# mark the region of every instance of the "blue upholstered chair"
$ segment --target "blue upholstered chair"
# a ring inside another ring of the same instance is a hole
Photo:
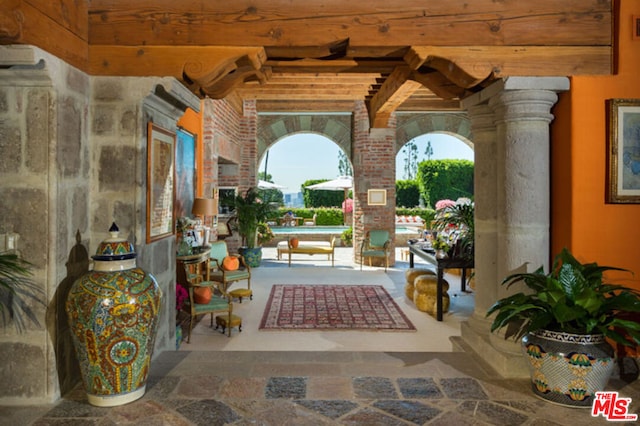
[[[233,298],[238,298],[241,304],[243,298],[247,297],[252,300],[252,291],[250,286],[251,274],[250,268],[245,262],[244,258],[239,255],[230,255],[228,251],[227,244],[223,241],[217,241],[211,243],[209,259],[209,280],[215,282],[222,284],[222,290],[227,293]],[[224,259],[229,256],[235,257],[239,260],[240,266],[237,270],[224,270],[223,265]],[[247,287],[229,290],[229,286],[236,282],[247,280]]]
[[[388,267],[391,242],[389,238],[389,231],[383,230],[369,230],[361,244],[360,257],[360,268],[362,271],[362,265],[364,262],[364,258],[369,258],[369,266],[371,266],[371,258],[375,257],[380,258],[384,258],[385,266],[385,272]]]
[[[228,315],[228,323],[231,323],[233,307],[230,296],[225,293],[218,287],[218,283],[204,280],[202,274],[193,272],[191,269],[197,265],[186,262],[182,264],[184,265],[189,298],[182,310],[190,314],[189,328],[187,336],[187,343],[190,343],[190,336],[195,322],[198,316],[202,315],[211,314],[211,326],[213,326],[214,313],[223,313]],[[195,293],[199,289],[205,288],[210,289],[211,299],[206,303],[197,303],[198,298]],[[231,336],[231,327],[228,331],[228,336]]]

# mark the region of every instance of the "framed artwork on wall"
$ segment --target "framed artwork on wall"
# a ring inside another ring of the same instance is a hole
[[[195,155],[196,147],[196,139],[195,135],[183,129],[179,128],[176,132],[176,157],[175,161],[176,175],[175,217],[192,217],[192,208],[196,193],[197,175]]]
[[[607,176],[608,180],[607,203],[640,203],[640,99],[610,99],[608,103],[609,122],[608,141],[608,171]]]
[[[368,205],[386,205],[386,190],[384,189],[369,189],[368,192]]]
[[[174,207],[175,193],[175,166],[174,162],[176,134],[149,122],[147,130],[147,224],[146,241],[149,243],[173,235],[175,227]]]

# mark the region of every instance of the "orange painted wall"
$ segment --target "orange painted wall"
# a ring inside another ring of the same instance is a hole
[[[196,143],[196,157],[195,155],[197,173],[196,184],[196,196],[201,197],[203,188],[202,169],[202,163],[203,165],[202,156],[203,152],[202,145],[203,141],[202,114],[201,112],[196,112],[188,107],[184,114],[178,122],[178,126],[183,128],[191,133],[195,135]]]
[[[605,203],[606,187],[608,127],[606,100],[614,98],[627,98],[640,99],[640,39],[632,40],[632,15],[640,16],[640,0],[618,0],[617,5],[618,20],[615,36],[618,72],[612,76],[572,77],[570,92],[562,94],[553,112],[556,117],[552,125],[551,153],[552,157],[552,253],[557,253],[564,247],[569,248],[580,261],[594,261],[600,264],[625,268],[634,272],[634,276],[617,274],[610,276],[622,283],[640,289],[640,204],[609,204]]]

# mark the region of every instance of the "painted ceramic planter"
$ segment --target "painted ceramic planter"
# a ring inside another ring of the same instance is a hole
[[[607,343],[603,335],[581,335],[542,330],[525,335],[522,340],[522,349],[527,360],[531,376],[531,384],[534,394],[545,400],[567,406],[576,407],[591,407],[596,392],[604,390],[610,378],[615,366],[612,347]]]
[[[105,407],[120,405],[135,401],[144,395],[149,367],[154,345],[161,297],[161,292],[154,277],[136,266],[134,247],[129,242],[118,238],[118,230],[114,223],[110,230],[111,236],[100,245],[94,257],[94,269],[74,282],[66,302],[66,309],[89,403],[93,405]]]
[[[246,264],[250,267],[259,267],[261,263],[262,255],[262,247],[249,248],[245,247],[241,247],[238,252],[244,257]]]

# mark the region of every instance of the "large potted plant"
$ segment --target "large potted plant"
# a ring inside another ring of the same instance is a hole
[[[2,252],[0,255],[0,316],[4,327],[10,319],[14,324],[18,332],[24,331],[26,327],[25,318],[38,326],[40,325],[36,315],[30,305],[34,300],[37,304],[44,305],[43,297],[44,293],[31,278],[32,273],[31,270],[32,265],[17,254],[10,252]]]
[[[568,406],[591,407],[596,391],[603,391],[614,368],[614,352],[610,342],[630,346],[640,343],[640,323],[627,319],[629,313],[640,312],[640,295],[636,290],[623,286],[604,282],[603,273],[607,271],[626,271],[619,268],[599,265],[595,263],[580,263],[566,248],[555,257],[550,273],[545,273],[542,267],[530,273],[517,273],[507,276],[502,283],[508,287],[523,282],[531,291],[526,293],[520,292],[499,300],[488,310],[487,316],[495,314],[491,328],[492,332],[505,328],[505,338],[521,339],[523,353],[528,361],[533,392],[543,399]]]
[[[240,253],[244,256],[245,260],[250,267],[256,267],[260,265],[262,254],[261,246],[257,242],[258,232],[258,227],[260,223],[266,222],[269,214],[273,207],[270,203],[264,203],[259,196],[259,190],[254,187],[248,189],[245,193],[232,196],[221,201],[223,205],[234,207],[237,218],[237,230],[242,239]]]

